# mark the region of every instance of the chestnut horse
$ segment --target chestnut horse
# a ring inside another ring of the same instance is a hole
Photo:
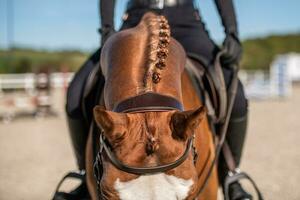
[[[167,20],[163,17],[149,12],[144,15],[141,21],[136,27],[118,32],[108,39],[102,49],[101,62],[102,71],[105,77],[105,84],[102,96],[103,105],[99,105],[94,108],[94,118],[112,152],[103,151],[101,156],[103,168],[103,174],[98,186],[95,181],[93,169],[93,156],[92,141],[92,135],[89,136],[86,153],[87,177],[88,188],[93,200],[98,198],[97,189],[101,190],[102,199],[143,200],[155,199],[159,200],[174,199],[198,199],[217,200],[218,181],[216,168],[214,164],[215,150],[212,133],[209,126],[206,110],[197,95],[196,91],[188,74],[184,68],[187,58],[182,46],[174,39],[170,37],[170,30]],[[173,167],[154,173],[134,173],[124,170],[113,162],[116,158],[119,163],[135,168],[152,168],[178,162]],[[167,105],[163,107],[149,106],[146,101],[149,95],[152,102],[161,103],[160,96],[173,102],[178,102],[179,106]],[[144,109],[134,109],[135,103],[144,105]],[[140,99],[127,104],[123,103],[133,100],[135,98]],[[108,154],[112,154],[116,157],[111,158]],[[186,157],[182,160],[184,153]]]

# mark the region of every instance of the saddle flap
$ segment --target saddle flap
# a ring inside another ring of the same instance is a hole
[[[204,98],[205,104],[207,106],[209,115],[212,119],[214,123],[218,123],[223,121],[225,117],[227,109],[227,96],[226,87],[222,70],[220,64],[218,63],[219,59],[216,59],[216,63],[212,66],[206,68],[196,59],[188,58],[186,62],[186,68],[190,76],[193,80],[195,87],[198,88],[198,94],[200,98]]]

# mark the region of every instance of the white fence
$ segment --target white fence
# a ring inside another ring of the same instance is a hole
[[[35,89],[38,78],[39,75],[31,73],[27,73],[23,74],[0,74],[0,92],[4,90],[11,89],[23,89],[27,91],[30,91]],[[73,77],[74,73],[52,73],[50,76],[51,87],[56,88],[66,87],[69,83]]]
[[[9,122],[19,116],[54,116],[56,112],[52,108],[53,101],[52,94],[44,90],[39,90],[38,87],[43,86],[48,86],[48,81],[50,81],[50,88],[62,88],[66,89],[69,83],[72,79],[74,75],[73,73],[53,73],[48,76],[45,74],[39,74],[27,73],[25,74],[0,74],[0,119],[5,122]]]
[[[282,97],[291,95],[291,92],[285,93],[283,94],[281,91],[286,91],[282,87],[290,87],[290,80],[283,77],[282,73],[274,73],[274,69],[279,68],[273,66],[280,66],[273,63],[271,68],[270,72],[262,71],[248,71],[240,70],[239,76],[242,81],[244,85],[246,94],[249,99],[266,99],[272,97]],[[31,93],[35,90],[38,78],[36,74],[30,73],[24,74],[0,74],[0,94],[5,90],[13,89],[22,89],[30,93]],[[50,76],[50,84],[52,88],[66,88],[73,77],[75,73],[52,73]],[[277,88],[278,84],[280,86],[278,90]],[[281,82],[277,81],[278,77]],[[280,89],[280,94],[278,91]],[[288,88],[289,92],[290,88]]]
[[[251,99],[255,99],[278,98],[276,97],[285,98],[292,96],[292,82],[300,82],[300,54],[292,53],[283,55],[278,55],[271,64],[269,72],[265,71],[241,71],[239,75],[241,79],[244,84],[247,97]]]

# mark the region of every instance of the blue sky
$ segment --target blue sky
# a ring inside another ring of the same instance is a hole
[[[4,0],[0,0],[0,48],[6,48],[8,44],[7,29],[7,1],[13,2],[14,8],[14,38],[14,44],[29,47],[40,48],[57,49],[78,48],[84,50],[94,50],[99,44],[99,36],[96,29],[99,27],[98,6],[98,0]],[[300,0],[234,0],[238,18],[241,39],[257,37],[262,37],[271,34],[278,34],[300,32]],[[215,41],[220,43],[224,38],[223,29],[217,11],[214,4],[214,0],[199,0],[199,5],[202,16],[206,24],[210,34]],[[122,20],[120,20],[125,8],[126,0],[118,0],[116,11],[116,23],[119,27]]]

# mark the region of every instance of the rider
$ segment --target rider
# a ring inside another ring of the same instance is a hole
[[[167,18],[171,27],[171,35],[182,44],[188,55],[199,60],[207,68],[212,66],[216,54],[220,49],[210,38],[195,3],[196,0],[129,0],[121,29],[124,29],[136,26],[139,22],[144,13],[150,10],[163,15]],[[82,89],[91,70],[99,65],[100,52],[99,48],[82,67],[73,80],[68,90],[66,110],[71,137],[79,169],[84,171],[85,167],[85,149],[89,124],[86,121],[82,115],[81,107],[82,100],[80,100],[83,92]],[[239,39],[236,17],[232,0],[214,0],[222,20],[226,37],[223,43],[224,48],[227,49],[227,53],[222,57],[223,71],[226,84],[229,84],[232,74],[231,67],[235,64],[239,63],[242,52],[242,48]],[[239,81],[237,93],[228,128],[227,141],[233,154],[236,164],[239,165],[246,132],[247,122],[247,102],[241,82]],[[115,32],[114,25],[114,16],[115,0],[100,0],[102,46],[107,38]],[[237,182],[230,185],[230,199],[236,200],[251,199],[251,195],[244,191],[240,184]],[[222,186],[228,171],[222,155],[219,162],[219,177]],[[66,194],[67,196],[75,198],[81,196],[86,190],[85,182],[70,194]],[[103,77],[101,77],[99,82],[103,81]],[[87,97],[87,102],[92,98]]]

